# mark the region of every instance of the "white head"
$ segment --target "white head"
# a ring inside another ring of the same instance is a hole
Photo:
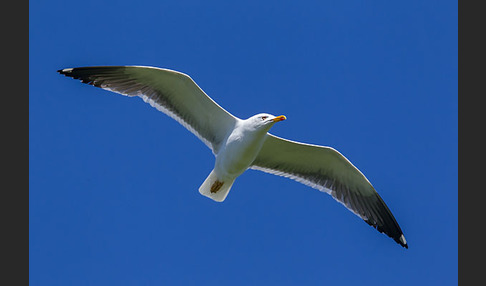
[[[276,122],[279,122],[285,120],[286,118],[284,115],[276,116],[269,114],[265,113],[262,113],[255,115],[245,120],[252,129],[258,130],[256,129],[268,131]]]

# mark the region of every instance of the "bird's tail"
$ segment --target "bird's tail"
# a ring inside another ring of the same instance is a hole
[[[214,169],[199,188],[199,193],[215,201],[220,202],[224,201],[230,190],[233,184],[235,179],[230,180],[226,179],[226,180],[219,179],[216,175]]]

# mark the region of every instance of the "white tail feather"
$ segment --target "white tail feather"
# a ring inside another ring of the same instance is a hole
[[[228,179],[224,180],[218,178],[213,170],[202,184],[199,189],[200,194],[209,198],[215,201],[220,202],[224,201],[230,190],[233,184],[235,179],[229,180]]]

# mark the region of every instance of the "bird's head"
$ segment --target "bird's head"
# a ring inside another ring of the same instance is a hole
[[[251,117],[246,120],[254,129],[259,129],[267,131],[277,122],[278,122],[282,121],[287,119],[284,115],[276,116],[269,114],[265,113],[261,113]]]

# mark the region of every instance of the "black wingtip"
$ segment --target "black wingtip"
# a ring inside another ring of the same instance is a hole
[[[397,239],[395,239],[395,241],[405,248],[408,249],[408,245],[406,240],[403,234],[401,234],[401,236]]]
[[[396,236],[392,235],[390,235],[390,233],[385,232],[384,229],[379,226],[374,224],[373,221],[365,219],[364,221],[369,225],[373,227],[379,231],[380,232],[385,234],[390,237],[398,244],[407,249],[408,249],[408,245],[406,240],[403,234],[400,229],[400,233]]]
[[[63,75],[66,75],[67,76],[72,73],[73,69],[74,68],[67,68],[63,69],[57,70],[57,72]]]

